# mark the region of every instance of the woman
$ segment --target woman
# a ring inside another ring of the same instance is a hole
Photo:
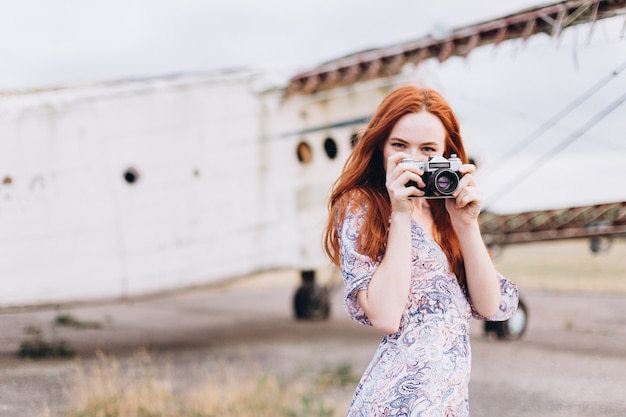
[[[468,387],[470,368],[469,326],[471,317],[493,320],[507,320],[514,312],[518,303],[518,291],[516,286],[496,272],[481,236],[478,221],[482,197],[473,175],[476,168],[467,162],[457,118],[445,100],[434,90],[407,85],[390,93],[382,102],[347,161],[342,173],[336,182],[330,200],[330,215],[325,234],[325,250],[332,261],[341,268],[345,285],[345,308],[354,320],[380,330],[384,336],[372,361],[362,377],[347,416],[469,416]],[[449,158],[454,154],[464,163],[457,169],[461,177],[451,198],[425,199],[423,172],[419,165],[403,162],[405,158],[422,161],[434,156]]]

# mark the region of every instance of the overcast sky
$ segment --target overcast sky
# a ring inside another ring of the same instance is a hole
[[[0,7],[0,90],[14,90],[55,85],[239,68],[279,69],[290,75],[347,54],[437,34],[549,2],[531,0],[157,0],[2,0]],[[626,92],[626,71],[615,77],[581,106],[536,140],[528,140],[529,136],[577,98],[626,62],[626,39],[624,35],[624,17],[597,23],[569,29],[558,40],[542,35],[530,38],[527,42],[515,41],[476,49],[467,59],[453,58],[442,64],[430,60],[415,71],[415,80],[431,85],[444,93],[461,119],[464,137],[472,153],[480,157],[486,169],[521,143],[528,143],[519,155],[532,155],[527,164],[511,160],[486,180],[488,193],[513,183],[515,192],[526,195],[543,191],[542,197],[534,200],[549,206],[626,199],[626,188],[620,180],[626,159],[626,140],[625,136],[626,104],[617,107],[574,141],[578,131]],[[572,180],[559,187],[560,194],[550,193],[552,187],[536,186],[555,172],[571,171]],[[595,187],[591,166],[607,169],[605,187]],[[578,161],[582,158],[611,157],[573,167],[571,161]],[[534,170],[532,162],[551,154],[541,168]],[[526,172],[528,178],[521,185],[515,176]],[[571,184],[584,184],[582,192]],[[563,199],[576,195],[578,199]]]
[[[0,6],[0,53],[3,58],[0,67],[0,89],[8,90],[55,84],[185,72],[244,67],[273,67],[307,69],[324,61],[367,48],[385,46],[487,19],[546,2],[531,0],[271,0],[3,0]]]

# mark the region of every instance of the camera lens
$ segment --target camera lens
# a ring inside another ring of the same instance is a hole
[[[456,173],[450,170],[441,170],[435,174],[433,183],[436,189],[437,194],[440,195],[447,196],[453,194],[457,188],[458,184],[458,177]]]
[[[450,179],[444,176],[439,177],[437,183],[437,188],[440,190],[448,190],[450,187]]]

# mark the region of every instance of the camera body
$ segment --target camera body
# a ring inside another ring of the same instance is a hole
[[[414,164],[423,171],[422,179],[427,187],[421,189],[415,181],[410,181],[405,184],[406,187],[415,187],[425,192],[424,198],[453,198],[452,194],[456,191],[460,180],[462,176],[458,171],[462,163],[455,153],[448,159],[442,156],[431,156],[428,160],[416,161],[410,158],[406,158],[402,159],[401,163],[405,163]]]

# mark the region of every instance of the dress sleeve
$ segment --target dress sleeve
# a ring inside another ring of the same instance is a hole
[[[367,289],[373,274],[379,263],[368,256],[359,252],[358,247],[358,239],[360,230],[365,218],[366,213],[366,209],[363,205],[356,207],[349,205],[343,222],[338,226],[338,233],[340,244],[340,249],[341,259],[340,266],[345,286],[344,297],[344,306],[346,311],[353,320],[365,325],[371,326],[369,319],[361,307],[358,301],[357,296],[358,291]]]
[[[500,286],[500,305],[498,310],[492,317],[484,317],[477,312],[472,303],[472,315],[475,319],[493,321],[505,321],[512,317],[518,307],[519,299],[519,293],[517,285],[499,273],[498,274]]]

